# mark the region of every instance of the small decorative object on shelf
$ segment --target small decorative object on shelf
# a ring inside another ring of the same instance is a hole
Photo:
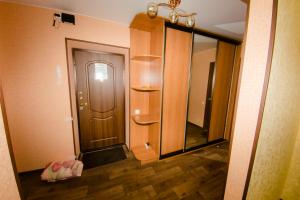
[[[169,18],[171,23],[176,24],[178,21],[180,16],[186,18],[186,23],[185,23],[187,27],[193,27],[195,24],[195,22],[194,15],[198,14],[196,13],[187,13],[181,9],[178,8],[181,2],[181,0],[169,0],[169,2],[167,3],[160,3],[150,2],[147,7],[147,12],[148,16],[152,18],[156,17],[158,13],[158,9],[160,6],[169,8],[171,10],[169,14]]]

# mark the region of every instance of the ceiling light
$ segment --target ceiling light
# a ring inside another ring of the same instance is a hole
[[[169,2],[167,3],[160,3],[150,2],[147,7],[147,12],[148,16],[152,18],[156,17],[158,13],[158,9],[160,6],[169,8],[170,10],[169,16],[170,22],[176,24],[178,21],[180,16],[186,18],[186,26],[189,27],[193,27],[195,23],[195,20],[194,15],[196,15],[196,13],[187,13],[181,9],[178,9],[179,4],[180,6],[181,0],[169,0]]]
[[[195,23],[195,21],[194,16],[188,16],[186,22],[186,26],[189,27],[193,27]]]
[[[156,3],[152,2],[151,2],[148,4],[147,11],[148,16],[152,18],[157,16],[158,10],[158,5]]]
[[[171,10],[169,14],[170,22],[174,24],[178,22],[178,18],[179,18],[177,13],[176,10]]]

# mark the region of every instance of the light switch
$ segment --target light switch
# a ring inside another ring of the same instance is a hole
[[[72,122],[73,120],[73,118],[71,117],[65,117],[64,121],[67,122]]]

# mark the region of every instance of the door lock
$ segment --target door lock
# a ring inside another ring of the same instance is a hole
[[[84,107],[88,105],[87,102],[83,103],[82,101],[79,105],[80,105],[79,108],[80,111],[84,110]]]
[[[80,104],[80,106],[87,106],[87,102],[83,103],[82,101]]]

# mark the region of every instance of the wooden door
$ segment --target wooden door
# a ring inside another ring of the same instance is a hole
[[[211,141],[219,139],[224,138],[224,134],[226,122],[226,118],[229,98],[233,70],[235,51],[236,45],[220,41],[218,43],[217,58],[216,56],[215,80],[213,92],[212,104],[212,108],[209,132],[208,141]]]
[[[204,122],[204,130],[207,132],[209,132],[210,121],[211,119],[212,101],[212,94],[214,85],[213,81],[215,72],[215,62],[211,62],[210,64],[208,80],[207,88],[206,99],[205,109]]]
[[[235,109],[236,105],[234,104],[236,103],[237,91],[238,84],[240,71],[241,53],[241,45],[240,45],[236,47],[236,49],[234,63],[232,80],[231,89],[229,98],[227,115],[225,131],[224,135],[224,139],[229,140],[231,140],[232,130],[233,121]]]
[[[181,150],[184,148],[185,129],[187,112],[188,88],[191,55],[192,37],[192,33],[182,31],[170,28],[167,28],[166,33],[166,42],[164,74],[163,93],[162,135],[161,155],[163,155]]]
[[[79,122],[80,141],[81,151],[85,152],[116,144],[124,143],[125,137],[125,118],[123,74],[124,64],[124,57],[120,55],[103,53],[91,52],[80,50],[76,50],[73,52],[75,61],[77,91],[77,106]]]

